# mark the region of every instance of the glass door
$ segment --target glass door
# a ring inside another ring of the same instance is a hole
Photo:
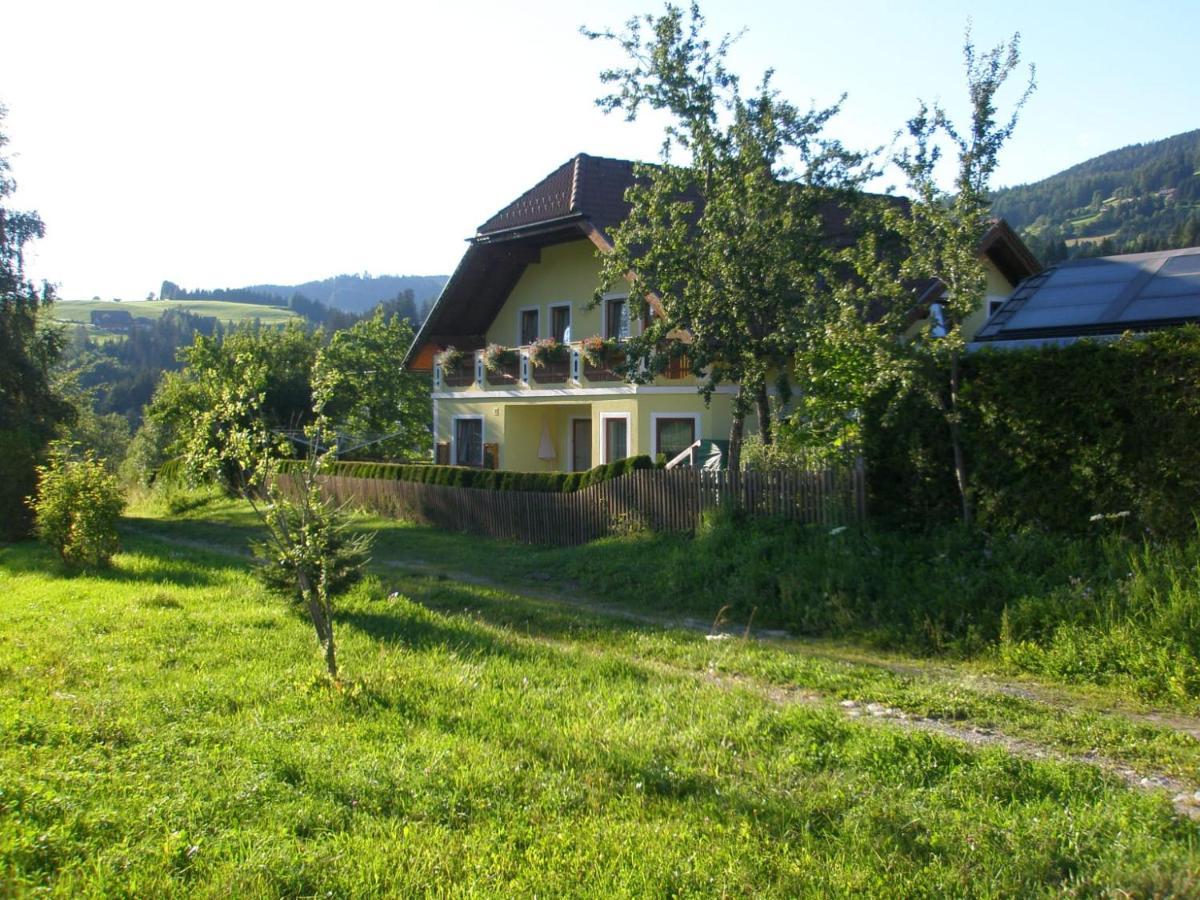
[[[628,454],[628,420],[622,416],[620,417],[615,416],[604,418],[604,462],[609,463],[626,458]]]
[[[590,419],[572,419],[571,427],[572,431],[572,448],[571,471],[586,471],[592,467],[592,432]]]

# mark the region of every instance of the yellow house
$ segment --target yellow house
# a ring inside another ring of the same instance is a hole
[[[408,369],[432,373],[433,430],[438,462],[521,471],[578,471],[636,454],[675,456],[698,440],[728,438],[734,385],[719,389],[707,404],[698,391],[699,382],[682,361],[649,384],[629,384],[614,374],[609,364],[621,341],[641,327],[629,314],[626,294],[615,284],[599,305],[592,305],[599,282],[598,251],[612,250],[607,233],[629,213],[623,194],[633,180],[633,162],[578,154],[482,224],[421,328],[404,362]],[[991,231],[982,249],[989,266],[989,302],[1007,297],[1017,282],[1041,268],[1006,225]],[[922,294],[923,310],[936,300],[936,290]]]

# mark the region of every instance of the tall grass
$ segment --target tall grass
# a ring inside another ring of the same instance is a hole
[[[1064,536],[1029,530],[994,535],[953,526],[922,533],[818,528],[782,522],[745,521],[723,514],[710,517],[693,539],[654,536],[620,539],[565,553],[572,575],[596,594],[631,603],[671,604],[700,613],[728,605],[737,618],[783,627],[798,634],[865,641],[874,646],[920,653],[991,657],[1012,668],[1078,682],[1123,682],[1145,697],[1200,699],[1200,536],[1178,544],[1147,543],[1110,532],[1084,536]]]

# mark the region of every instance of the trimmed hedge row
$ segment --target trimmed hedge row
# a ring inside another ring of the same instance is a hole
[[[560,473],[537,473],[479,469],[457,466],[344,461],[333,464],[325,473],[333,476],[395,480],[437,485],[493,490],[568,493],[638,470],[650,469],[655,467],[649,456],[642,455],[600,465],[584,472]],[[299,462],[285,462],[283,471],[300,464]]]
[[[971,495],[981,524],[987,527],[1032,525],[1053,530],[1077,531],[1097,528],[1096,521],[1118,521],[1165,536],[1195,534],[1200,497],[1200,328],[1190,326],[1106,342],[1084,341],[1062,347],[973,353],[964,360],[962,427]],[[959,505],[946,426],[919,397],[881,398],[865,418],[864,450],[867,460],[871,510],[883,518],[921,524],[954,519]]]

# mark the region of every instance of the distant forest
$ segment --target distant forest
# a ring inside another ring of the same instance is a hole
[[[163,372],[180,370],[179,348],[191,345],[197,335],[221,335],[234,326],[220,322],[215,317],[199,315],[180,310],[170,310],[157,319],[151,319],[120,338],[98,337],[87,326],[79,325],[67,329],[69,341],[60,367],[90,400],[93,411],[99,416],[118,415],[134,427],[140,422],[143,408],[150,399]],[[352,326],[380,309],[387,318],[397,316],[408,320],[414,329],[420,326],[428,304],[418,304],[409,288],[398,295],[375,304],[360,315],[330,308],[296,294],[288,302],[267,305],[290,306],[307,320],[306,328],[321,327],[327,338],[335,332]],[[247,299],[255,292],[240,289],[216,291],[183,291],[166,299],[259,303],[263,301]],[[256,322],[240,326],[244,328],[265,328]]]
[[[1018,230],[1034,252],[1047,264],[1071,257],[1150,251],[1200,245],[1200,129],[1150,143],[1133,145],[1101,155],[1038,182],[999,190],[993,197],[993,212]]]
[[[162,281],[159,300],[216,301],[256,304],[294,309],[309,318],[317,318],[306,313],[305,304],[317,303],[329,309],[357,315],[370,311],[380,303],[411,295],[415,307],[412,319],[419,323],[446,281],[446,276],[372,276],[365,273],[360,275],[342,275],[292,286],[264,284],[238,288],[211,288],[186,289],[171,281]]]

